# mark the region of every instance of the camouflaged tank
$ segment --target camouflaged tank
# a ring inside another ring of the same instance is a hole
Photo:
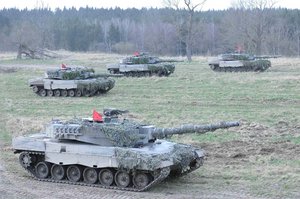
[[[177,134],[199,133],[200,134],[222,128],[227,128],[240,125],[238,122],[222,122],[217,124],[201,125],[185,125],[175,128],[159,128],[152,125],[141,124],[134,121],[118,118],[118,114],[123,113],[123,111],[112,109],[106,109],[103,116],[94,111],[93,115],[93,119],[74,119],[66,122],[54,120],[46,126],[45,130],[39,133],[14,138],[12,142],[13,148],[15,153],[19,153],[19,161],[21,165],[38,180],[45,181],[83,185],[131,191],[144,191],[154,186],[169,176],[180,176],[196,170],[203,164],[204,150],[185,144],[181,144],[164,140],[164,138]]]
[[[251,71],[258,72],[262,72],[266,70],[270,67],[271,67],[271,63],[270,61],[265,59],[266,58],[272,58],[268,56],[263,56],[259,57],[251,56],[247,54],[244,54],[232,53],[230,54],[222,54],[217,57],[218,58],[213,58],[208,61],[210,67],[213,71],[220,72],[246,72]]]
[[[133,56],[127,57],[121,60],[119,64],[111,64],[107,65],[107,70],[112,74],[123,74],[126,76],[140,77],[143,76],[154,76],[152,75],[161,76],[168,76],[172,73],[173,73],[175,69],[175,65],[170,62],[181,62],[177,60],[170,60],[172,59],[164,60],[160,59],[157,57],[147,55],[149,54],[143,53],[137,53]]]
[[[61,96],[66,97],[68,96],[73,97],[88,96],[92,96],[98,94],[107,92],[113,88],[115,83],[114,79],[113,79],[108,76],[114,76],[109,74],[96,74],[92,68],[82,67],[67,67],[63,64],[62,67],[58,69],[47,70],[44,78],[38,78],[29,80],[28,83],[34,93],[44,97],[49,95],[49,97],[54,96],[58,97]]]

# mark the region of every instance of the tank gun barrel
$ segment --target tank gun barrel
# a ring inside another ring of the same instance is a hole
[[[102,73],[104,74],[95,74],[92,76],[96,78],[101,77],[122,77],[125,75],[121,74],[108,74]]]
[[[182,60],[168,59],[167,59],[159,59],[160,62],[185,62]]]
[[[266,59],[275,58],[279,58],[282,56],[280,55],[262,55],[258,56],[254,56],[255,59]]]
[[[156,138],[161,139],[165,138],[171,135],[178,134],[196,133],[203,134],[210,131],[214,131],[218,129],[231,128],[229,127],[239,126],[239,122],[235,121],[233,122],[221,122],[216,124],[200,125],[195,125],[189,124],[183,125],[179,127],[175,128],[155,128],[153,132],[152,133],[152,137]]]

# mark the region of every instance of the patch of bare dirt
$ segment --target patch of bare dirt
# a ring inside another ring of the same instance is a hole
[[[167,181],[146,192],[139,193],[105,189],[83,186],[62,184],[58,184],[49,182],[42,182],[35,180],[18,165],[17,157],[13,157],[8,161],[9,165],[0,159],[0,165],[4,165],[13,167],[13,169],[4,169],[0,170],[0,193],[1,191],[0,199],[23,198],[28,198],[37,199],[41,198],[48,199],[56,198],[60,199],[71,198],[93,198],[116,199],[121,199],[142,198],[146,199],[161,198],[184,199],[191,198],[224,198],[222,199],[231,198],[249,198],[249,195],[237,190],[227,190],[215,192],[210,188],[207,188],[208,183],[207,183],[201,179],[194,181],[189,180],[189,176],[180,178],[180,182],[174,181]],[[204,189],[203,186],[207,186]]]
[[[246,194],[251,192],[249,198],[299,198],[300,194],[299,188],[300,178],[299,171],[300,145],[296,143],[295,138],[299,138],[300,134],[300,127],[298,123],[291,123],[283,121],[279,121],[272,127],[260,124],[243,121],[240,127],[233,128],[236,133],[240,134],[239,140],[235,140],[218,143],[203,143],[199,144],[193,143],[193,145],[198,145],[205,150],[206,155],[204,168],[206,168],[204,172],[199,177],[208,180],[208,183],[215,184],[220,181],[228,183],[228,188],[239,187],[236,189],[244,189]]]
[[[254,156],[266,156],[275,155],[278,157],[283,157],[286,159],[293,159],[297,158],[300,159],[300,146],[290,141],[286,136],[300,136],[300,126],[296,125],[292,125],[288,123],[283,121],[279,121],[274,127],[270,127],[260,124],[243,122],[239,128],[236,128],[237,133],[241,134],[242,139],[219,143],[205,143],[198,145],[205,149],[208,159],[221,162],[230,162],[234,159],[240,159],[247,160]]]

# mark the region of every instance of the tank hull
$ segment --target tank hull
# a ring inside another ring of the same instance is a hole
[[[271,62],[268,60],[220,60],[220,58],[216,58],[209,60],[209,62],[208,63],[211,69],[216,72],[252,72],[250,71],[257,72],[262,72],[266,70],[270,67],[271,67]]]
[[[51,97],[52,96],[61,96],[65,97],[69,96],[73,97],[88,96],[92,96],[101,93],[106,93],[114,87],[115,81],[110,78],[98,78],[78,80],[62,80],[43,78],[39,78],[35,79],[29,80],[28,85],[32,88],[33,92],[43,97],[47,96]]]
[[[36,178],[40,180],[69,183],[73,184],[90,185],[132,191],[143,191],[150,188],[171,175],[183,175],[199,168],[202,164],[204,153],[201,149],[195,148],[189,145],[179,144],[162,140],[157,141],[139,148],[111,147],[107,147],[77,142],[78,141],[61,141],[53,140],[42,133],[32,135],[28,137],[20,137],[14,138],[12,143],[15,153],[20,153],[20,164]],[[102,182],[101,174],[106,172],[113,175],[112,183],[108,185],[106,181]],[[128,175],[129,183],[125,186],[118,178],[120,173],[124,176]],[[67,172],[73,169],[77,169],[80,174],[78,181],[74,181],[74,175],[72,178],[72,172]],[[60,179],[55,172],[57,168],[62,168],[66,174]],[[87,174],[88,171],[97,174],[95,181],[91,181]],[[143,184],[138,182],[138,178],[146,178],[147,183]]]
[[[170,63],[159,63],[157,64],[120,64],[108,65],[107,68],[108,71],[113,74],[122,74],[126,76],[136,77],[147,76],[168,76],[173,73],[175,69],[175,65]]]

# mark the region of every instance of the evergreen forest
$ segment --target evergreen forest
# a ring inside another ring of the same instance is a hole
[[[89,51],[109,53],[130,54],[136,51],[150,52],[157,55],[185,56],[186,52],[187,23],[188,11],[184,9],[177,10],[169,8],[131,9],[102,9],[86,7],[78,9],[73,8],[67,9],[57,9],[53,11],[49,9],[35,9],[31,10],[7,9],[0,10],[0,51],[17,51],[19,45],[24,44],[33,48],[40,48],[52,50],[58,50],[79,51],[84,52]],[[258,55],[300,56],[300,9],[273,8],[265,9],[243,9],[231,8],[226,10],[195,11],[193,19],[192,40],[191,50],[193,55],[214,55],[225,52],[242,51]]]

